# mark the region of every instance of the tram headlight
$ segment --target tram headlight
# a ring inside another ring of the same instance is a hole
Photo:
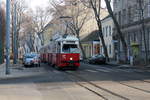
[[[73,60],[73,58],[70,58],[70,60]]]

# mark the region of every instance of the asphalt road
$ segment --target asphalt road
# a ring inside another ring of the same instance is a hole
[[[142,70],[134,68],[125,68],[109,65],[97,65],[81,64],[80,68],[76,71],[75,70],[71,70],[59,71],[43,63],[41,67],[11,69],[14,71],[12,72],[19,73],[14,76],[15,77],[5,78],[0,78],[0,100],[150,100],[150,70]],[[25,76],[21,75],[23,72]]]

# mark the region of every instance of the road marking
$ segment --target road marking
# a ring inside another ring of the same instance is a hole
[[[115,69],[105,68],[103,66],[103,69],[108,71],[111,72],[119,72]]]
[[[134,72],[145,72],[142,70],[137,70]]]
[[[61,71],[54,70],[53,72],[57,74],[61,73],[59,72]]]
[[[106,72],[131,72],[131,70],[118,69],[114,69],[105,68],[101,69],[97,69],[95,70]]]
[[[119,73],[120,72],[133,72],[131,70],[125,69],[117,69]]]
[[[96,69],[96,70],[104,72],[110,72],[110,71],[102,69]]]
[[[96,71],[87,69],[86,71],[91,72],[95,72],[93,73],[97,72],[99,71]]]
[[[147,70],[147,72],[150,72],[150,70]]]

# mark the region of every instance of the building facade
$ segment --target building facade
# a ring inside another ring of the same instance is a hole
[[[82,42],[81,40],[83,48],[86,55],[86,58],[91,58],[89,57],[95,56],[99,54],[100,54],[100,42],[98,34],[98,33],[97,29],[96,31],[91,32],[89,35],[82,39]]]
[[[108,55],[110,59],[114,59],[115,57],[114,45],[113,36],[113,30],[114,24],[112,19],[109,15],[103,19],[102,22],[102,29],[104,38],[108,53]],[[101,52],[100,53],[104,55],[103,47],[101,43],[100,46],[101,44],[101,49],[100,47],[101,51],[100,49]]]
[[[114,10],[114,14],[116,17],[118,21],[126,41],[128,49],[128,60],[131,61],[131,58],[134,59],[135,63],[143,62],[146,56],[148,56],[148,59],[150,59],[150,22],[150,0],[114,0],[113,4]],[[119,59],[122,60],[124,60],[121,58],[124,58],[122,45],[120,41],[118,39],[118,51]],[[114,30],[114,34],[116,34],[117,33],[115,29]],[[147,55],[146,53],[147,51]]]
[[[88,17],[85,23],[82,28],[80,36],[81,38],[82,39],[89,35],[90,33],[96,30],[98,30],[97,24],[94,14],[93,9],[91,9],[90,8]],[[102,19],[106,17],[107,15],[108,17],[108,13],[107,9],[103,8],[101,8],[101,13],[100,18]]]

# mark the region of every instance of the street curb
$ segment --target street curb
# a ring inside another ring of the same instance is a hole
[[[136,69],[145,70],[149,70],[150,68],[150,67],[146,67],[138,66],[133,66],[126,64],[117,64],[111,63],[107,63],[104,65],[111,67],[116,68],[114,67],[121,69]],[[88,63],[83,62],[81,63],[86,64],[92,65],[94,64],[90,64]]]

